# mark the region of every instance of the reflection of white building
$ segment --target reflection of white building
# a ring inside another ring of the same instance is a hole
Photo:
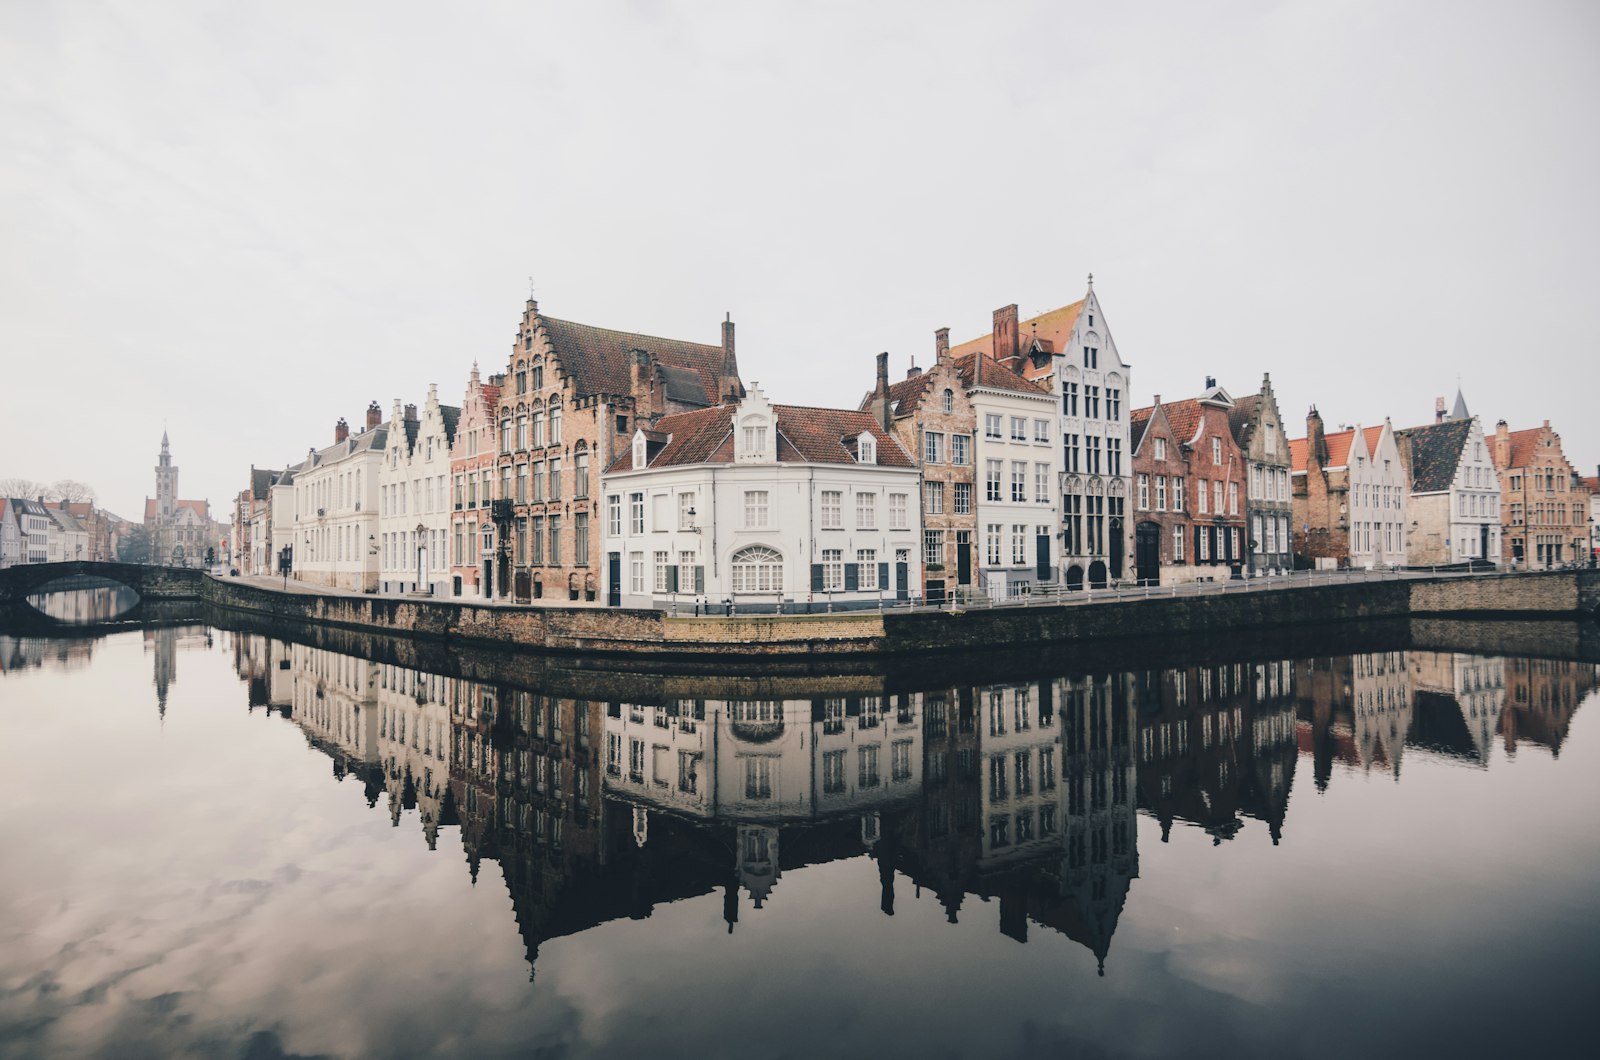
[[[1369,771],[1374,764],[1388,766],[1398,777],[1401,756],[1412,717],[1411,685],[1406,653],[1402,652],[1360,653],[1350,658],[1349,700],[1352,719],[1352,733],[1357,764]]]
[[[451,716],[447,701],[449,679],[387,664],[378,666],[378,688],[376,694],[378,759],[388,794],[392,822],[398,825],[402,810],[418,809],[430,850],[434,846],[450,775]]]
[[[1026,858],[1062,844],[1062,825],[1059,758],[1060,743],[1050,685],[987,685],[976,690],[981,759],[980,813],[985,829],[979,861],[982,868],[990,868],[1000,861]]]
[[[1462,757],[1470,756],[1482,765],[1487,765],[1495,736],[1500,732],[1500,720],[1506,699],[1504,659],[1456,653],[1412,651],[1408,654],[1416,720],[1415,736],[1427,747]],[[1444,719],[1429,714],[1439,704],[1453,716]]]
[[[313,743],[344,757],[345,764],[358,767],[373,765],[379,758],[377,701],[379,664],[360,658],[297,644],[290,647],[292,718],[304,729]]]
[[[915,696],[897,697],[887,707],[881,695],[862,695],[800,700],[679,701],[663,707],[613,703],[605,723],[605,784],[607,792],[650,807],[695,817],[773,823],[806,820],[873,810],[919,793],[921,782],[921,733]]]
[[[866,412],[771,405],[756,387],[739,403],[662,417],[652,430],[636,430],[631,445],[603,475],[607,600],[612,606],[666,607],[704,602],[717,609],[730,602],[739,610],[822,610],[827,607],[864,607],[920,592],[918,470],[908,455]]]
[[[416,592],[450,595],[450,561],[448,545],[451,511],[449,488],[451,469],[451,448],[461,409],[440,404],[436,385],[430,385],[422,412],[413,405],[402,407],[397,399],[388,426],[388,442],[378,473],[380,591],[388,593]]]

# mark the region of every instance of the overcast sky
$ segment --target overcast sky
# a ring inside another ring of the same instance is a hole
[[[1197,393],[1207,373],[1245,394],[1270,370],[1292,428],[1314,401],[1328,422],[1419,424],[1460,384],[1487,428],[1554,423],[1574,460],[1592,473],[1600,453],[1594,394],[1600,335],[1600,6],[1593,3],[823,4],[206,4],[0,1],[0,476],[86,479],[114,512],[137,517],[166,424],[185,495],[223,507],[252,464],[277,467],[331,441],[336,418],[358,419],[369,400],[421,402],[429,382],[458,404],[472,363],[503,369],[531,277],[543,312],[584,323],[715,343],[731,311],[743,374],[781,402],[853,406],[872,381],[874,354],[888,349],[895,375],[930,358],[937,326],[960,341],[988,331],[992,309],[1015,301],[1026,315],[1077,300],[1091,271],[1139,403]]]

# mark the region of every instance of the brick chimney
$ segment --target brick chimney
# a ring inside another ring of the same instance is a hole
[[[416,422],[418,419],[418,410],[416,404],[407,404],[404,408],[404,417],[407,422]]]
[[[1508,423],[1502,419],[1497,422],[1492,444],[1493,461],[1498,468],[1503,469],[1509,467],[1510,448]]]
[[[876,357],[876,384],[874,404],[878,413],[880,424],[887,433],[890,429],[892,424],[892,410],[889,398],[888,369],[889,353],[883,352]]]
[[[1326,462],[1327,456],[1323,421],[1315,405],[1312,405],[1307,417],[1307,468],[1314,464],[1320,467]]]
[[[1444,422],[1446,414],[1446,402],[1443,396],[1436,397],[1435,414],[1435,423],[1440,423]]]
[[[1018,370],[1020,355],[1018,324],[1018,308],[1015,303],[999,309],[993,312],[993,356],[999,362],[1014,370]]]
[[[374,399],[369,405],[366,411],[366,429],[370,430],[378,426],[382,423],[382,413],[379,405]]]
[[[936,345],[936,363],[942,363],[948,359],[950,346],[949,341],[949,327],[941,327],[935,331]]]
[[[745,392],[739,377],[736,355],[735,338],[735,326],[731,319],[731,313],[727,313],[722,326],[722,334],[723,356],[719,384],[722,392],[722,396],[732,401],[743,397]]]
[[[334,443],[337,444],[346,440],[349,435],[349,430],[347,421],[342,416],[337,422],[334,429]]]

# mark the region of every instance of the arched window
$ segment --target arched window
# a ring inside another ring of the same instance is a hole
[[[953,401],[954,397],[953,390],[946,388],[943,393],[943,411],[948,413],[953,411]]]
[[[783,585],[783,562],[781,554],[772,549],[762,546],[750,546],[734,554],[731,561],[731,587],[733,592],[780,592]]]
[[[549,440],[549,445],[559,445],[561,441],[561,407],[558,397],[552,397],[548,410]]]
[[[531,415],[531,424],[530,447],[536,448],[544,446],[544,413],[539,403],[535,401]]]

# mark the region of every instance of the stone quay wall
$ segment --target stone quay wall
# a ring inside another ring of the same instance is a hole
[[[207,578],[203,599],[216,606],[292,622],[309,622],[381,633],[560,653],[673,657],[903,655],[978,651],[1041,646],[1416,617],[1594,618],[1600,601],[1600,571],[1559,571],[1475,576],[1339,582],[1240,592],[992,608],[955,612],[934,610],[722,617],[679,617],[652,610],[581,607],[487,607],[441,600],[281,592],[258,586]]]

